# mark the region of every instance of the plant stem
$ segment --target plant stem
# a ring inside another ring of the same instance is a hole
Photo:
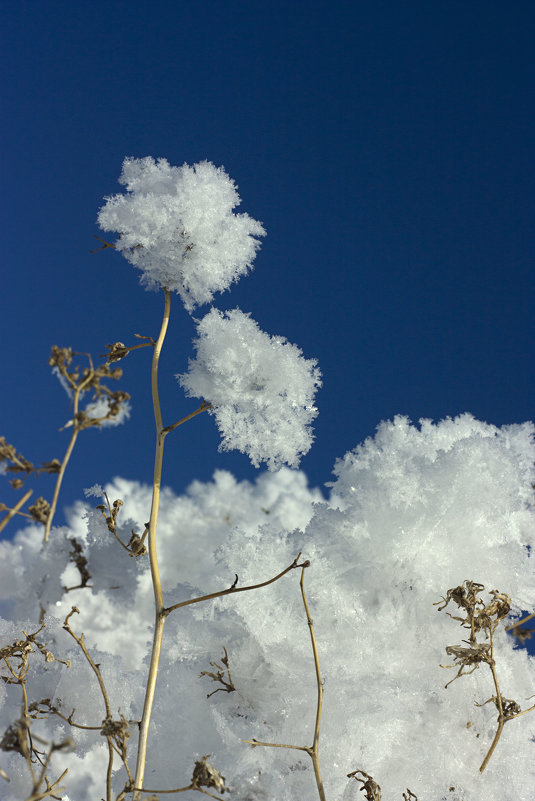
[[[146,761],[149,728],[163,638],[163,632],[166,616],[164,610],[161,582],[157,558],[156,541],[156,532],[159,506],[164,442],[165,438],[158,392],[158,363],[169,320],[170,308],[170,293],[165,287],[165,308],[160,333],[154,348],[151,371],[153,404],[156,428],[156,445],[151,513],[150,518],[148,543],[151,572],[155,601],[155,623],[150,667],[147,683],[143,713],[140,728],[134,787],[142,788]],[[140,801],[140,790],[134,790],[133,801]]]
[[[66,467],[71,455],[80,430],[78,426],[77,418],[80,395],[84,388],[93,378],[94,372],[91,368],[86,378],[80,385],[76,387],[74,394],[73,423],[73,432],[59,471],[53,497],[45,527],[44,541],[45,543],[49,541],[51,527],[56,509],[58,497]]]
[[[2,531],[9,521],[18,511],[26,502],[32,494],[34,490],[28,490],[25,494],[17,503],[12,509],[8,510],[8,513],[0,523],[0,531]]]
[[[532,613],[525,616],[525,617],[511,625],[506,627],[504,631],[509,631],[517,627],[520,627],[521,625],[535,617],[535,613]]]
[[[302,571],[300,585],[303,601],[305,608],[310,633],[313,652],[317,686],[317,708],[313,743],[309,753],[312,759],[318,792],[321,801],[326,801],[325,793],[321,776],[319,764],[318,751],[321,717],[323,689],[316,642],[313,625],[313,621],[310,615],[304,588],[304,580],[305,570],[308,565],[307,561],[302,567]]]
[[[254,747],[260,746],[273,747],[279,747],[306,751],[312,759],[316,782],[320,801],[326,801],[326,798],[319,766],[318,749],[323,692],[322,682],[315,636],[313,626],[313,621],[310,615],[309,609],[304,588],[304,580],[305,570],[311,563],[307,560],[301,565],[302,571],[300,585],[302,597],[305,608],[311,639],[314,658],[315,669],[317,684],[317,706],[315,726],[313,742],[312,746],[299,746],[284,744],[271,743],[255,740],[241,740],[250,744]],[[298,557],[291,567],[295,567]]]

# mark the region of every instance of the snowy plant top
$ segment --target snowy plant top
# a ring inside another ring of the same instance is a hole
[[[257,323],[239,309],[223,313],[214,308],[197,324],[199,337],[194,343],[197,353],[196,360],[189,360],[189,373],[176,376],[189,396],[202,398],[211,403],[222,438],[220,450],[238,450],[249,455],[253,466],[259,467],[260,462],[266,462],[269,469],[274,471],[284,463],[297,468],[300,459],[311,447],[313,440],[310,424],[318,413],[313,401],[317,389],[321,384],[321,374],[315,359],[305,359],[297,346],[289,343],[281,335],[272,337],[260,330]]]
[[[126,193],[108,197],[98,216],[98,224],[102,230],[120,233],[115,246],[135,266],[142,270],[141,283],[150,289],[166,288],[179,293],[188,311],[213,299],[213,293],[223,291],[250,269],[260,244],[258,237],[266,234],[263,225],[245,213],[235,215],[232,210],[241,202],[235,184],[222,167],[217,168],[209,160],[180,167],[171,166],[165,158],[125,158],[119,183],[126,185]]]

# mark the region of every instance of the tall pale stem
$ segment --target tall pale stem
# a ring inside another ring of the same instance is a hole
[[[156,445],[152,502],[149,527],[149,556],[155,602],[155,624],[150,667],[147,683],[143,713],[140,728],[135,779],[135,788],[141,788],[143,784],[147,752],[148,735],[162,644],[165,619],[162,590],[156,550],[156,533],[159,503],[165,433],[163,427],[158,390],[158,363],[169,320],[170,306],[170,294],[165,287],[165,309],[160,333],[154,348],[151,377],[153,403],[156,427]],[[133,801],[139,801],[141,796],[139,790],[134,790]]]

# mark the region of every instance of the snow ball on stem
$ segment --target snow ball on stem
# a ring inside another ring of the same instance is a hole
[[[188,311],[213,299],[213,293],[223,291],[250,269],[260,244],[258,237],[266,234],[263,225],[246,214],[234,214],[232,209],[241,203],[235,184],[222,167],[217,168],[209,160],[180,167],[171,166],[165,158],[125,158],[119,183],[126,185],[126,193],[108,197],[98,216],[98,224],[102,230],[120,233],[114,247],[122,252],[127,260],[142,271],[141,283],[149,289],[165,288],[179,293]]]
[[[249,455],[253,466],[258,467],[263,460],[271,471],[285,463],[296,468],[300,459],[310,448],[314,438],[310,425],[318,412],[313,403],[317,388],[321,386],[321,374],[315,359],[305,359],[297,346],[289,343],[281,336],[271,336],[260,330],[257,323],[239,309],[223,312],[213,308],[197,325],[199,336],[194,343],[197,353],[196,360],[189,360],[189,372],[176,376],[188,396],[202,398],[213,405],[209,412],[215,416],[222,438],[220,450],[238,450]]]

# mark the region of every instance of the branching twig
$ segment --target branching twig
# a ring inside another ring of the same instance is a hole
[[[99,729],[101,734],[106,737],[108,748],[108,765],[106,781],[107,795],[107,801],[112,801],[111,780],[113,767],[114,751],[118,754],[124,765],[130,780],[133,779],[127,762],[126,743],[130,735],[128,729],[129,723],[119,711],[120,719],[115,721],[112,717],[111,708],[106,689],[99,666],[95,663],[85,645],[83,633],[78,637],[70,627],[69,618],[75,613],[79,613],[79,609],[73,606],[70,613],[66,616],[63,627],[74,639],[81,648],[97,679],[105,707],[105,717]]]
[[[199,677],[206,676],[210,677],[214,681],[219,681],[223,686],[218,688],[207,695],[207,699],[219,691],[224,691],[228,693],[236,691],[232,679],[229,666],[229,661],[226,647],[224,647],[225,656],[221,660],[224,667],[215,662],[210,662],[210,665],[218,669],[216,673],[208,671],[202,671],[199,675]],[[228,681],[224,679],[224,673],[226,669]]]
[[[118,513],[123,504],[122,499],[116,499],[113,503],[113,507],[110,502],[106,492],[104,494],[108,508],[102,504],[96,507],[104,516],[108,529],[114,536],[122,547],[128,552],[131,557],[138,557],[148,553],[144,543],[149,530],[149,523],[146,523],[144,532],[141,538],[132,530],[130,539],[128,545],[123,542],[117,533],[116,524]]]
[[[107,354],[100,354],[101,358],[107,357],[106,365],[120,360],[126,357],[128,353],[136,349],[150,346],[155,347],[155,342],[152,337],[142,336],[138,334],[134,334],[134,336],[140,339],[144,339],[149,341],[133,346],[126,346],[121,342],[116,342],[110,345],[106,345],[108,352]]]
[[[58,471],[58,476],[50,509],[46,519],[44,541],[48,542],[52,523],[65,470],[73,450],[77,438],[80,431],[93,426],[100,426],[105,420],[118,416],[122,404],[131,397],[123,391],[113,392],[100,383],[102,378],[111,378],[117,381],[122,375],[122,370],[118,368],[111,369],[105,364],[95,369],[90,355],[86,353],[89,363],[89,367],[84,369],[80,376],[80,368],[76,367],[71,372],[67,369],[72,362],[73,352],[71,348],[60,348],[53,346],[49,364],[58,370],[66,385],[73,393],[73,417],[64,428],[72,425],[73,429],[70,441]],[[82,393],[92,388],[98,400],[104,393],[107,397],[108,403],[108,413],[100,417],[91,417],[84,411],[79,411],[79,404]]]
[[[307,618],[310,633],[313,652],[317,686],[317,702],[316,717],[313,741],[312,746],[300,746],[262,742],[255,739],[242,741],[249,743],[254,747],[258,746],[279,747],[302,750],[309,754],[312,760],[318,792],[321,801],[326,801],[325,793],[320,771],[318,753],[323,690],[316,643],[312,620],[309,610],[304,589],[304,577],[305,569],[311,565],[308,559],[301,566],[302,570],[300,584],[301,592]],[[297,558],[291,567],[296,566]]]
[[[31,515],[27,515],[19,511],[26,502],[31,496],[34,490],[28,490],[25,494],[17,503],[13,508],[9,509],[4,504],[0,504],[0,509],[9,511],[8,513],[3,519],[0,523],[0,531],[4,530],[3,529],[15,514],[21,514],[28,517],[31,517]]]
[[[31,733],[31,725],[34,719],[39,718],[39,705],[34,703],[29,704],[26,685],[30,655],[38,650],[43,656],[46,662],[59,662],[70,667],[70,662],[55,657],[45,644],[38,640],[37,635],[45,628],[45,622],[32,635],[23,631],[25,639],[18,640],[0,649],[0,659],[9,672],[1,677],[6,684],[20,685],[22,696],[22,710],[21,717],[7,728],[0,742],[0,749],[7,751],[15,751],[22,755],[26,762],[32,780],[32,791],[28,801],[33,801],[50,796],[67,771],[64,771],[54,784],[50,785],[46,772],[53,753],[74,746],[71,737],[58,744],[52,742],[47,753],[42,760],[43,752],[39,752],[34,744],[34,740],[46,741]],[[34,767],[34,761],[40,762],[41,770],[37,775]],[[44,781],[47,790],[40,790]],[[9,777],[3,775],[9,782]]]
[[[286,568],[274,577],[266,581],[256,584],[240,588],[236,586],[237,582],[237,576],[232,586],[226,589],[178,603],[164,609],[163,611],[166,616],[176,609],[189,605],[234,593],[252,590],[267,586],[276,581],[292,569],[299,567],[303,567],[303,564],[297,564],[301,553],[300,551],[293,562]]]

